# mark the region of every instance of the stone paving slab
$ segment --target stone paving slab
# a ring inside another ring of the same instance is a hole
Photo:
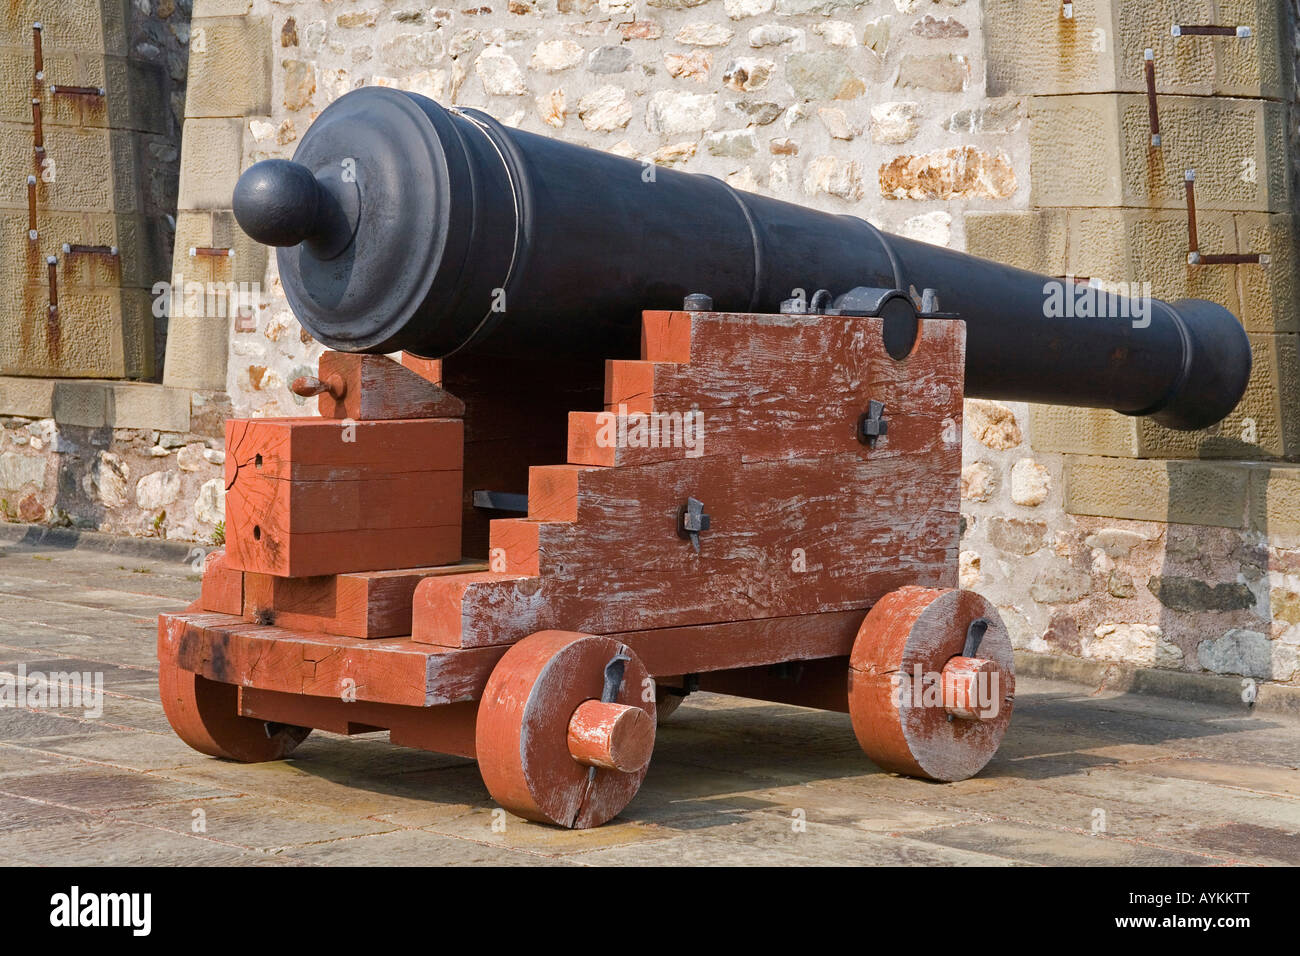
[[[488,797],[472,761],[392,746],[383,734],[348,738],[316,732],[285,762],[247,767],[192,752],[170,732],[158,702],[154,661],[157,611],[181,609],[198,595],[199,575],[178,547],[159,560],[125,553],[0,543],[0,669],[102,673],[107,697],[100,717],[76,707],[0,707],[0,864],[353,865],[1058,865],[1295,865],[1300,862],[1300,725],[1284,715],[1091,689],[1057,680],[1018,680],[1017,711],[1002,749],[980,777],[947,786],[883,774],[861,755],[846,716],[706,694],[693,695],[662,729],[643,789],[619,818],[597,831],[569,832],[525,822],[500,811]]]

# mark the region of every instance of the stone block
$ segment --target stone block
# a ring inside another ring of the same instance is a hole
[[[31,283],[16,290],[16,308],[11,309],[12,321],[0,325],[0,374],[33,375],[57,377],[138,378],[151,374],[154,328],[146,290],[105,288],[61,289],[57,318],[51,320],[48,311],[48,285]]]
[[[56,5],[44,0],[10,0],[0,7],[0,45],[32,47],[32,23],[42,22],[45,27],[44,47],[66,52],[108,53],[124,56],[128,50],[125,27],[128,0],[61,0]]]
[[[988,0],[984,7],[987,87],[991,96],[1013,93],[1060,94],[1095,92],[1145,92],[1144,50],[1154,51],[1158,92],[1162,94],[1283,98],[1290,86],[1291,54],[1286,50],[1280,5],[1270,0],[1194,0],[1133,2],[1129,0],[1101,0],[1073,5],[1073,19],[1064,18],[1060,4],[1025,3],[1021,0]],[[1174,23],[1250,26],[1252,38],[1173,37],[1169,28]]]
[[[271,77],[272,53],[270,21],[263,17],[219,16],[200,18],[196,16],[191,25],[190,62],[185,104],[185,118],[241,117],[251,115],[268,115],[271,111],[272,82]]]
[[[1037,452],[1059,452],[1085,455],[1141,458],[1141,447],[1135,422],[1132,418],[1107,410],[1050,405],[1030,404],[1028,408],[1029,436],[1031,447]]]
[[[256,242],[239,228],[232,211],[215,211],[213,215],[212,244],[217,247],[233,249],[234,255],[225,265],[229,271],[219,273],[218,278],[235,282],[264,284],[269,260],[269,247]],[[213,266],[219,270],[222,265],[219,260]]]
[[[1270,260],[1267,265],[1244,265],[1235,267],[1236,283],[1240,291],[1241,319],[1249,332],[1300,332],[1300,257],[1296,254],[1300,246],[1300,229],[1295,216],[1241,213],[1234,216],[1236,231],[1236,245],[1227,251],[1267,254]],[[1206,251],[1215,251],[1203,244]],[[1219,269],[1232,267],[1205,267]]]
[[[93,428],[113,428],[146,429],[184,433],[188,431],[190,412],[190,397],[187,390],[146,383],[116,383],[92,381],[66,381],[55,384],[52,399],[52,417],[61,424]]]
[[[130,192],[135,161],[128,145],[125,150],[117,148],[118,140],[128,144],[135,139],[129,133],[66,126],[46,128],[44,137],[48,160],[38,185],[38,206],[41,211],[110,212],[118,205],[120,211],[134,210],[137,204]],[[29,117],[27,125],[0,123],[0,206],[23,209],[27,206],[27,177],[34,172],[32,131]],[[116,170],[117,160],[124,155],[124,167]],[[124,195],[118,196],[117,183],[122,185]]]
[[[19,46],[0,46],[0,121],[31,124],[32,120],[31,99],[33,95],[34,63],[30,27],[24,35],[23,44]],[[59,77],[61,82],[82,85],[78,78],[77,57],[70,53],[58,54],[43,48],[43,62],[47,77]],[[50,97],[43,97],[43,123],[59,123],[59,118],[51,109]],[[28,141],[30,147],[31,132],[29,128]]]
[[[233,118],[214,118],[210,119],[186,119],[182,139],[182,159],[179,188],[178,210],[229,209],[235,184],[240,173],[244,121]]]
[[[1250,529],[1267,535],[1270,543],[1278,547],[1291,548],[1300,547],[1300,466],[1290,465],[1261,466],[1254,467],[1250,473]]]
[[[171,261],[169,255],[170,234],[166,224],[153,219],[138,216],[118,215],[110,221],[91,220],[94,242],[103,242],[99,237],[112,228],[114,237],[112,244],[117,245],[120,251],[120,285],[150,290],[156,282],[168,280]]]
[[[1102,280],[1107,283],[1150,284],[1150,295],[1170,302],[1182,298],[1199,298],[1217,302],[1238,316],[1242,312],[1237,290],[1236,266],[1188,266],[1189,241],[1186,212],[1182,210],[1113,209],[1078,209],[1069,211],[1069,240],[1067,268],[1071,275]],[[1236,251],[1236,225],[1229,213],[1208,211],[1198,216],[1199,246],[1206,251]]]
[[[1283,104],[1258,100],[1168,96],[1161,98],[1163,148],[1151,148],[1146,96],[1134,94],[1092,94],[1032,98],[1029,106],[1030,124],[1032,204],[1041,206],[1186,208],[1184,170],[1195,169],[1197,210],[1279,212],[1288,210],[1291,196],[1287,157],[1286,109]],[[1118,141],[1120,149],[1098,148]]]
[[[181,388],[225,391],[227,360],[231,323],[229,318],[197,314],[187,307],[183,288],[173,302],[178,308],[170,311],[168,323],[168,341],[163,378],[164,384]],[[188,249],[193,246],[215,246],[214,213],[182,210],[178,217],[172,277],[179,277],[182,283],[232,281],[230,262],[188,256]]]
[[[966,251],[971,254],[1020,268],[1053,276],[1064,275],[1067,269],[1068,219],[1066,211],[1053,208],[1027,211],[967,213],[965,217]]]
[[[234,17],[243,16],[249,13],[252,7],[252,0],[194,0],[193,9],[193,16],[197,18],[218,17]]]
[[[1283,5],[1271,0],[1216,0],[1218,23],[1249,26],[1253,34],[1250,40],[1219,39],[1211,40],[1216,66],[1216,93],[1228,96],[1260,97],[1287,99],[1294,80],[1294,50],[1289,46],[1290,32],[1284,26]]]
[[[1065,508],[1069,514],[1234,528],[1244,528],[1246,521],[1250,465],[1239,463],[1217,463],[1193,461],[1161,461],[1071,456],[1064,460]]]
[[[50,379],[20,377],[0,377],[0,415],[36,418],[53,418],[53,396],[57,381]]]
[[[165,68],[161,65],[124,57],[105,57],[102,63],[103,79],[88,79],[86,85],[104,86],[107,93],[105,110],[95,99],[88,102],[96,109],[83,109],[82,125],[97,126],[101,125],[166,135],[169,129],[170,105],[165,94],[168,87]]]

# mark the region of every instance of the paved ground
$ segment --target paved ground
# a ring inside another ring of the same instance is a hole
[[[710,695],[691,697],[663,730],[643,789],[621,818],[596,831],[564,832],[495,815],[472,762],[393,747],[380,737],[346,739],[316,732],[287,762],[248,767],[194,754],[170,733],[159,704],[154,669],[155,614],[184,606],[198,594],[198,576],[189,564],[58,548],[0,545],[0,672],[102,671],[107,695],[102,718],[88,719],[77,709],[0,707],[0,864],[683,864],[1300,864],[1300,726],[1285,719],[1134,695],[1094,695],[1076,685],[1023,680],[1018,687],[1016,716],[999,755],[979,778],[938,786],[876,771],[857,749],[847,717]]]

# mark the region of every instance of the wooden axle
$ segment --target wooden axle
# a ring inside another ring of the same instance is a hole
[[[1000,671],[996,662],[982,658],[957,656],[948,661],[941,673],[942,698],[945,710],[951,717],[972,720],[985,720],[997,716]]]
[[[648,765],[653,749],[655,732],[654,721],[641,707],[591,700],[587,700],[575,710],[568,724],[568,749],[574,760],[587,766],[633,773]]]

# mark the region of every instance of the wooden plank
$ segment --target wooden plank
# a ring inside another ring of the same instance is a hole
[[[418,643],[447,647],[490,646],[510,644],[535,631],[550,628],[551,624],[534,625],[543,618],[545,605],[541,578],[524,575],[481,572],[451,577],[426,579],[417,585],[412,602],[412,640]],[[499,618],[491,631],[482,629],[483,617],[479,609],[484,604],[494,607]]]
[[[564,464],[559,465],[534,466],[529,469],[528,492],[528,517],[536,520],[553,521],[571,521],[577,518],[578,478],[581,471],[588,470],[589,466]]]
[[[253,475],[242,478],[227,498],[235,498],[226,527],[239,529],[241,534],[253,524],[261,525],[264,531],[271,527],[292,535],[338,531],[450,526],[458,526],[461,492],[461,474],[455,470],[407,473],[352,481],[281,481]]]
[[[614,635],[633,649],[654,677],[711,672],[724,669],[757,667],[793,661],[805,661],[848,655],[866,612],[865,608],[846,611],[751,621],[746,620],[707,625],[618,633]]]
[[[483,571],[487,564],[467,562],[455,565],[397,570],[357,572],[300,578],[288,578],[258,573],[246,574],[241,614],[247,620],[278,625],[289,629],[368,639],[402,636],[410,634],[412,598],[417,584],[426,577]]]
[[[347,573],[363,568],[383,570],[443,565],[458,561],[460,554],[460,526],[357,529],[309,533],[291,533],[273,523],[279,511],[260,517],[241,508],[239,515],[241,533],[227,541],[228,554],[232,564],[246,571],[289,577],[303,577]]]
[[[606,365],[605,410],[620,410],[636,412],[647,412],[653,409],[655,374],[655,364],[650,362],[623,360],[609,360]]]
[[[540,560],[539,547],[541,523],[529,518],[495,519],[491,522],[489,560],[490,566],[521,575],[538,575]]]
[[[229,564],[226,559],[225,549],[210,552],[205,559],[202,575],[200,603],[205,611],[229,614],[240,614],[243,606],[243,573]]]
[[[688,363],[692,361],[692,348],[693,317],[696,313],[677,311],[645,311],[642,317],[642,333],[641,356],[644,361],[663,363]]]
[[[160,641],[165,635],[177,645],[177,665],[212,680],[278,693],[341,700],[350,692],[356,701],[424,708],[479,699],[493,668],[509,647],[505,645],[468,649],[448,649],[403,638],[366,640],[307,633],[250,623],[229,615],[188,612],[160,616]],[[740,621],[704,626],[609,634],[632,648],[654,677],[663,677],[845,656],[866,612],[854,611],[755,621]],[[359,708],[345,719],[356,725],[388,726]]]
[[[476,699],[505,647],[450,651],[398,638],[368,640],[306,633],[249,623],[237,617],[200,613],[162,614],[158,628],[177,644],[177,665],[214,681],[308,696],[343,698],[348,693],[356,699],[421,708]]]
[[[435,385],[441,386],[443,378],[442,363],[440,359],[429,359],[420,357],[408,352],[401,352],[400,357],[401,364]]]
[[[478,707],[477,702],[466,702],[422,708],[362,701],[347,702],[336,698],[315,697],[253,688],[241,688],[239,698],[241,715],[263,720],[315,728],[350,735],[388,730],[391,742],[399,745],[471,758],[475,757],[475,730]]]
[[[460,559],[461,452],[462,422],[446,418],[345,423],[313,419],[233,420],[227,423],[226,497],[227,563],[239,570],[293,577],[452,564]]]
[[[463,464],[463,422],[454,418],[346,422],[317,418],[270,418],[262,419],[231,419],[226,422],[225,480],[229,489],[248,473],[279,480],[312,481],[345,481],[413,473],[460,470]]]
[[[355,354],[325,351],[320,358],[318,377],[332,388],[318,397],[318,408],[321,416],[330,419],[372,420],[462,417],[465,410],[463,402],[418,372],[383,355]]]
[[[691,312],[668,323],[677,350],[688,318],[691,364],[655,364],[653,411],[706,409],[702,447],[650,448],[588,441],[596,450],[579,465],[563,476],[574,504],[548,509],[571,520],[502,523],[490,576],[424,584],[416,593],[412,638],[448,646],[481,646],[516,641],[532,631],[548,627],[599,634],[866,608],[886,592],[905,585],[955,586],[958,537],[964,328],[960,322],[924,320],[915,349],[904,361],[893,361],[883,349],[880,319],[848,316],[759,316]],[[703,501],[712,522],[698,553],[677,534],[677,514],[689,496]],[[889,433],[872,447],[857,440],[858,421],[871,399],[885,402]],[[605,412],[571,414],[569,422],[590,422]]]

